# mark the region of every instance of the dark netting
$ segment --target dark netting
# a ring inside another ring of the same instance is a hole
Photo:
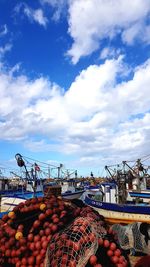
[[[117,234],[119,243],[122,248],[122,249],[127,250],[129,249],[130,250],[134,249],[136,252],[149,253],[150,249],[149,239],[148,232],[149,226],[150,225],[137,222],[137,223],[130,224],[126,226],[121,226],[123,225],[117,224],[113,225],[112,228]]]

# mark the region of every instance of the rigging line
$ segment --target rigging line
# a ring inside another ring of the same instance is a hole
[[[149,154],[141,157],[140,156],[141,161],[145,161],[147,159],[143,159],[146,158],[148,157],[149,159],[150,155],[150,154]],[[135,160],[125,161],[128,162],[133,162],[137,160],[136,158]]]
[[[121,162],[122,163],[118,163],[111,165],[107,165],[107,167],[114,167],[118,165],[121,165],[123,163]]]
[[[16,169],[12,167],[1,167],[0,165],[0,169],[4,170],[8,170],[17,171],[18,169],[16,167]]]
[[[149,157],[150,155],[150,154],[146,155],[141,158]]]
[[[142,160],[142,162],[143,162],[149,159],[150,157],[149,155],[146,159]]]
[[[126,160],[127,163],[132,163],[136,161],[137,160]]]
[[[23,159],[27,162],[25,163],[31,165],[33,163],[30,163],[27,159]]]
[[[47,163],[37,160],[24,156],[21,156],[26,159],[26,158],[35,162],[38,162],[44,164],[48,166],[56,167],[58,166]]]
[[[48,167],[52,166],[53,167],[57,167],[54,165],[43,162],[41,162],[41,161],[29,158],[27,158],[35,162],[37,162],[48,166]],[[34,163],[31,163],[31,165],[34,165]],[[42,166],[41,164],[40,166]]]

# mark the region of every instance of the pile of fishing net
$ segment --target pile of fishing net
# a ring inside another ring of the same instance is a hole
[[[77,267],[92,267],[90,266],[99,267],[128,267],[128,261],[118,243],[115,234],[109,226],[105,222],[103,216],[100,215],[90,207],[84,205],[79,207],[69,201],[64,200],[53,195],[48,198],[40,197],[27,200],[23,203],[21,203],[10,212],[4,215],[0,221],[0,267]]]
[[[106,229],[102,226],[102,222],[97,220],[99,217],[93,212],[86,212],[90,210],[88,207],[86,211],[85,208],[81,214],[87,217],[79,217],[74,220],[72,224],[68,226],[65,230],[59,233],[55,234],[49,245],[47,252],[47,256],[46,267],[50,267],[59,266],[63,267],[66,266],[77,266],[84,267],[88,261],[91,255],[95,254],[97,250],[98,246],[98,240],[99,236],[103,236],[106,235]]]
[[[111,229],[108,229],[106,225],[101,216],[88,207],[84,207],[80,213],[80,217],[76,218],[66,229],[54,235],[49,244],[46,257],[45,267],[75,267],[94,266],[98,267],[105,266],[113,267],[114,266],[125,267],[129,265],[118,245],[115,239],[114,234]]]

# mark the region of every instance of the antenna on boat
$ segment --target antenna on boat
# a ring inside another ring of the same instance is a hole
[[[28,179],[32,179],[31,178],[28,171],[24,161],[21,154],[17,153],[15,156],[17,163],[19,167],[24,167],[26,172],[26,176]]]

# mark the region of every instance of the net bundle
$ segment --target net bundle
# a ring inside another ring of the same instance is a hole
[[[112,229],[116,232],[118,239],[118,241],[122,249],[126,250],[130,250],[134,249],[135,252],[149,253],[150,249],[149,239],[148,232],[147,224],[139,223],[141,222],[135,222],[137,223],[130,224],[126,226],[124,226],[117,224],[112,226]]]
[[[68,226],[65,230],[59,233],[55,234],[48,247],[47,252],[46,258],[45,267],[66,267],[64,266],[73,267],[82,267],[86,265],[91,255],[95,254],[97,250],[98,246],[98,239],[100,236],[103,237],[106,235],[106,231],[102,224],[102,221],[98,220],[99,216],[98,216],[93,212],[86,212],[84,209],[84,217],[80,217],[76,218],[72,224]]]

